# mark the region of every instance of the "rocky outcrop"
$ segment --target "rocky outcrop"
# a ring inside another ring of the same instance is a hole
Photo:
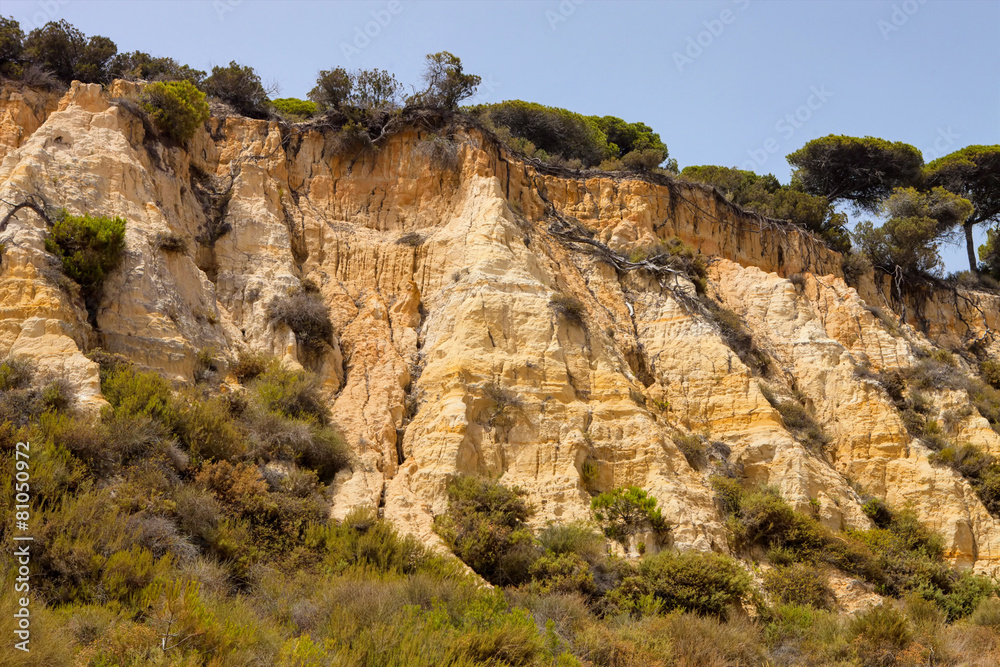
[[[0,142],[7,152],[0,167],[0,199],[12,203],[34,194],[71,212],[122,216],[128,221],[126,262],[109,280],[92,328],[82,302],[61,281],[44,247],[45,223],[32,212],[20,210],[0,237],[6,245],[0,276],[0,351],[31,355],[48,371],[69,375],[86,407],[101,405],[96,367],[82,353],[97,344],[181,382],[192,380],[199,349],[230,358],[243,349],[267,352],[321,374],[336,423],[354,448],[355,463],[335,480],[334,517],[361,503],[378,506],[405,529],[433,541],[432,516],[444,509],[444,484],[459,472],[492,475],[528,490],[540,523],[587,517],[590,492],[635,483],[658,497],[680,547],[727,550],[725,532],[707,480],[717,466],[694,469],[674,442],[681,435],[698,435],[711,445],[715,463],[778,487],[794,505],[835,528],[867,526],[857,489],[912,507],[942,535],[955,562],[989,572],[1000,567],[1000,526],[956,472],[930,464],[928,448],[909,436],[891,399],[857,368],[888,370],[909,367],[916,346],[970,347],[999,354],[1000,298],[940,287],[923,294],[894,294],[887,283],[868,275],[857,290],[844,282],[839,255],[797,229],[741,212],[704,187],[666,180],[565,173],[524,162],[477,128],[427,123],[399,131],[370,151],[344,151],[329,128],[214,116],[185,148],[165,145],[114,97],[129,92],[75,84],[57,104],[5,90]],[[767,375],[746,366],[702,308],[688,278],[616,269],[602,252],[620,254],[676,236],[710,257],[708,295],[739,315],[768,360]],[[335,322],[336,342],[319,358],[305,356],[291,331],[270,321],[266,306],[308,278],[318,286]],[[799,441],[766,396],[801,397],[831,442],[822,452]],[[1000,438],[974,410],[957,428],[962,436],[1000,454]],[[558,294],[583,304],[579,318],[551,306]],[[933,396],[941,411],[964,402],[955,391]],[[874,306],[906,314],[902,322],[880,318]],[[566,241],[566,228],[603,247]],[[583,479],[584,463],[597,477]]]

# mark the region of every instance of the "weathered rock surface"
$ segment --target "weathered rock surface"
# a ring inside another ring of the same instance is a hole
[[[974,343],[1000,355],[1000,297],[942,290],[896,300],[887,283],[868,275],[858,291],[844,283],[839,256],[803,232],[742,214],[702,187],[599,175],[573,176],[525,164],[475,128],[455,131],[453,161],[426,149],[429,130],[409,129],[360,155],[337,153],[330,131],[238,118],[212,118],[185,148],[167,146],[147,134],[141,122],[97,86],[76,84],[59,102],[29,90],[4,90],[0,98],[0,199],[13,203],[33,194],[72,212],[121,216],[127,220],[127,259],[109,280],[93,329],[80,299],[57,284],[58,269],[44,249],[45,222],[22,209],[0,235],[6,246],[0,271],[0,352],[33,356],[47,372],[65,374],[77,388],[82,406],[101,406],[97,367],[82,354],[97,344],[178,381],[191,381],[199,349],[230,357],[247,348],[308,365],[322,376],[334,419],[355,451],[354,465],[337,478],[333,516],[360,504],[378,505],[404,529],[433,541],[432,517],[445,508],[444,485],[458,472],[492,475],[528,490],[540,522],[587,517],[590,492],[635,483],[658,497],[680,547],[727,550],[725,532],[707,480],[713,469],[694,470],[673,441],[679,433],[701,435],[751,479],[776,485],[794,505],[835,528],[868,526],[853,484],[898,506],[912,506],[930,526],[944,535],[954,561],[984,571],[1000,570],[1000,527],[960,475],[930,462],[928,449],[908,435],[893,403],[879,386],[854,371],[865,362],[878,371],[913,365],[913,346],[967,348]],[[726,343],[716,325],[689,304],[695,286],[682,277],[663,281],[642,270],[624,273],[551,232],[555,220],[584,229],[617,253],[676,236],[711,256],[708,293],[741,317],[773,368],[766,378],[752,372]],[[291,331],[268,321],[266,305],[307,278],[317,284],[332,313],[337,343],[320,360],[306,360]],[[812,451],[795,439],[764,394],[800,395],[831,439],[825,453]],[[960,436],[1000,454],[1000,438],[974,410],[958,427]],[[549,306],[558,293],[583,303],[582,325]],[[939,411],[968,403],[963,394],[945,391],[933,397]],[[906,314],[904,322],[888,324],[871,312],[873,306]],[[489,395],[497,386],[513,397],[501,416]],[[169,251],[161,246],[166,237],[181,238],[186,249]],[[596,465],[597,478],[586,483],[580,474],[586,461]]]

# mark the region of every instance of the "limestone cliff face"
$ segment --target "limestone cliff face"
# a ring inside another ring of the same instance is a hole
[[[1000,568],[1000,527],[965,481],[949,468],[931,465],[926,447],[909,436],[896,409],[881,387],[854,372],[863,362],[880,371],[913,365],[913,346],[979,346],[1000,355],[1000,299],[983,294],[943,291],[901,298],[872,276],[862,279],[860,292],[844,283],[839,256],[804,233],[742,214],[705,189],[690,184],[564,174],[526,164],[475,129],[455,130],[445,153],[432,149],[430,130],[412,128],[359,155],[337,151],[330,131],[237,118],[212,118],[184,148],[165,146],[115,98],[129,91],[119,82],[109,92],[77,83],[59,100],[34,91],[5,89],[0,97],[0,199],[15,203],[32,194],[71,212],[121,216],[128,221],[126,262],[108,281],[94,329],[80,300],[57,285],[54,260],[44,250],[45,224],[32,211],[20,210],[0,236],[6,246],[0,271],[0,354],[26,354],[74,381],[83,408],[101,405],[97,369],[83,354],[97,344],[180,382],[191,382],[198,350],[209,348],[230,359],[241,349],[270,352],[295,365],[305,360],[290,329],[270,323],[265,306],[307,278],[318,284],[335,324],[336,344],[320,359],[308,363],[323,378],[334,420],[354,448],[354,466],[338,476],[332,514],[340,517],[357,504],[377,505],[404,529],[433,541],[432,517],[445,508],[444,485],[455,473],[487,473],[528,490],[540,522],[587,517],[591,491],[634,483],[658,497],[679,547],[726,550],[725,532],[707,480],[712,469],[694,470],[673,441],[680,434],[706,435],[716,454],[754,480],[776,485],[793,504],[835,528],[867,526],[853,483],[897,506],[911,505],[930,526],[944,535],[955,562],[989,572]],[[644,271],[622,271],[559,232],[573,228],[626,257],[634,247],[677,236],[710,257],[708,294],[742,318],[772,369],[765,378],[747,368],[708,318],[687,303],[695,288],[684,276],[661,280]],[[811,452],[785,426],[764,392],[786,397],[798,391],[832,440],[824,454]],[[1000,454],[1000,438],[974,410],[957,428],[960,437]],[[555,294],[571,295],[585,306],[582,327],[548,305]],[[500,421],[488,394],[498,385],[515,397]],[[874,305],[906,315],[903,323],[892,327],[870,312]],[[944,391],[932,397],[939,412],[968,401]],[[166,251],[160,243],[167,236],[183,238],[186,251]],[[580,474],[586,461],[596,465],[597,477],[587,485]]]

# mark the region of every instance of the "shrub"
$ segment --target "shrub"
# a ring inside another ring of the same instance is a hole
[[[832,590],[827,584],[822,574],[816,567],[803,564],[793,564],[793,565],[776,567],[768,571],[764,577],[764,588],[772,597],[773,601],[779,603],[804,605],[819,609],[831,609],[834,602],[834,595]]]
[[[270,361],[268,357],[264,354],[247,351],[240,351],[236,359],[231,368],[232,372],[240,384],[246,384],[261,375],[268,369]]]
[[[452,138],[437,134],[419,142],[415,150],[417,154],[425,157],[434,168],[445,170],[457,168],[459,161],[459,144]]]
[[[205,94],[188,80],[158,82],[150,84],[144,88],[140,96],[142,107],[152,120],[159,132],[181,145],[191,138],[199,127],[209,118],[209,108],[205,100]]]
[[[546,157],[556,155],[564,159],[578,159],[586,166],[599,165],[605,158],[612,157],[614,150],[608,144],[607,137],[594,119],[563,109],[515,100],[497,104],[474,107],[473,111],[485,117],[489,123],[504,131],[499,133],[500,139],[515,139],[520,141],[507,142],[529,154],[540,152]]]
[[[767,551],[781,550],[792,554],[793,560],[810,560],[818,556],[831,540],[828,535],[815,520],[794,511],[781,497],[776,489],[769,487],[743,489],[738,481],[715,476],[711,482],[724,511],[734,547],[737,551],[745,552],[754,547]]]
[[[893,604],[885,603],[856,616],[850,624],[849,633],[854,639],[856,650],[863,665],[881,666],[894,664],[897,655],[908,647],[913,640],[913,632],[905,616]]]
[[[287,325],[294,333],[297,340],[309,350],[317,353],[333,342],[333,327],[330,317],[329,310],[318,291],[304,284],[285,297],[275,297],[266,308],[272,322]]]
[[[228,66],[214,66],[212,73],[204,82],[204,89],[210,95],[217,98],[230,105],[237,113],[254,118],[266,118],[269,104],[268,94],[259,77],[252,67],[241,65],[232,60]]]
[[[169,424],[172,419],[175,411],[173,404],[170,386],[167,381],[154,372],[137,372],[129,366],[118,366],[101,378],[101,389],[105,398],[111,405],[116,415],[133,416],[141,415],[154,418]]]
[[[513,424],[515,413],[523,410],[523,401],[512,390],[494,382],[488,382],[483,389],[484,395],[492,405],[484,411],[488,419],[488,423],[491,427],[496,426],[505,429]]]
[[[289,418],[324,424],[328,422],[328,412],[325,401],[319,392],[318,378],[308,373],[290,369],[274,364],[252,381],[251,386],[254,396],[263,408]]]
[[[807,448],[818,451],[829,443],[829,439],[807,409],[796,401],[786,400],[778,402],[775,406],[781,416],[786,427],[793,432],[796,436]]]
[[[278,113],[287,118],[294,121],[299,122],[309,119],[317,113],[318,107],[316,103],[312,101],[308,101],[295,98],[281,98],[272,100],[271,104]]]
[[[552,524],[541,530],[538,535],[538,541],[544,549],[558,555],[574,554],[591,564],[597,563],[604,558],[606,550],[604,536],[586,522],[578,521],[564,524]]]
[[[675,434],[672,438],[673,442],[684,455],[690,466],[697,470],[701,470],[707,465],[708,461],[706,449],[706,445],[701,438],[695,435]]]
[[[843,256],[841,265],[846,282],[853,285],[857,284],[861,277],[872,271],[873,267],[867,254],[860,252],[847,252]]]
[[[191,454],[194,463],[203,460],[236,459],[241,457],[246,451],[244,435],[231,418],[228,407],[224,399],[217,397],[204,400],[198,397],[187,401],[176,411],[175,428],[181,442]]]
[[[451,481],[447,488],[449,503],[447,513],[435,518],[435,530],[458,557],[489,582],[498,585],[516,585],[529,579],[531,564],[538,555],[526,521],[534,511],[523,498],[524,492],[517,488],[509,488],[494,481],[468,476],[460,476]]]
[[[549,300],[549,306],[556,314],[564,319],[572,325],[580,327],[585,326],[584,316],[585,310],[583,304],[579,300],[572,296],[564,294],[556,294]]]
[[[188,248],[187,242],[184,237],[172,234],[168,234],[158,236],[157,241],[157,246],[161,251],[171,253],[178,253],[182,254],[187,252]]]
[[[147,53],[137,51],[129,53],[118,53],[110,63],[110,78],[120,78],[130,80],[165,81],[173,81],[186,80],[197,86],[201,84],[206,73],[178,63],[174,59],[167,57],[154,57]]]
[[[417,232],[410,232],[405,234],[404,234],[396,240],[396,244],[414,247],[418,247],[423,244],[425,237]]]
[[[634,150],[622,156],[621,161],[626,168],[635,171],[649,171],[654,169],[660,165],[665,158],[665,154],[662,150],[651,148],[648,149]]]
[[[94,217],[89,215],[75,216],[63,213],[57,220],[45,242],[46,249],[60,259],[65,274],[79,284],[89,312],[95,313],[104,280],[121,263],[125,246],[125,220],[120,218]]]
[[[738,314],[728,309],[722,307],[709,300],[706,304],[711,319],[718,327],[722,338],[728,347],[733,350],[744,364],[754,373],[760,375],[766,375],[769,365],[768,358],[766,354],[756,346],[752,335]]]
[[[664,611],[678,610],[725,618],[731,609],[749,600],[752,589],[749,576],[736,561],[723,555],[713,553],[664,551],[640,560],[638,576],[626,579],[611,596],[622,606],[635,609],[645,595],[659,603],[659,608]]]
[[[28,357],[11,355],[0,363],[0,391],[4,392],[26,388],[31,384],[36,368],[35,363]]]
[[[980,373],[984,381],[995,389],[1000,389],[1000,360],[994,359],[988,359],[981,362],[979,366]]]
[[[315,87],[308,94],[309,99],[323,109],[337,109],[347,102],[353,88],[353,77],[344,69],[339,67],[330,71],[320,71]]]
[[[665,536],[670,531],[671,527],[657,507],[657,500],[640,487],[631,486],[617,488],[609,492],[603,493],[592,499],[591,508],[597,521],[603,525],[606,536],[617,541],[627,548],[632,537],[644,530],[650,530],[661,536]]]

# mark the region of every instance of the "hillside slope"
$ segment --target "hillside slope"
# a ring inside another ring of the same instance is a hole
[[[333,130],[216,116],[184,148],[162,144],[116,98],[131,91],[119,81],[109,91],[76,82],[64,97],[6,87],[0,99],[0,199],[13,205],[32,195],[71,212],[126,218],[127,259],[108,281],[93,327],[82,302],[57,287],[54,263],[44,249],[45,223],[22,209],[0,234],[5,246],[0,274],[0,355],[23,354],[72,381],[80,405],[97,411],[102,404],[97,365],[83,354],[99,346],[179,382],[192,382],[200,350],[231,361],[240,350],[267,352],[320,374],[334,420],[354,452],[351,469],[338,474],[331,513],[341,518],[355,505],[377,506],[403,530],[433,541],[432,519],[446,509],[445,483],[459,472],[490,475],[527,490],[539,523],[587,517],[591,492],[637,484],[658,497],[678,547],[727,551],[725,529],[707,480],[714,466],[692,467],[675,442],[681,435],[701,435],[720,461],[741,468],[748,479],[775,485],[792,504],[833,528],[868,527],[858,490],[913,509],[928,526],[944,536],[949,558],[982,572],[1000,571],[1000,525],[957,471],[931,462],[931,449],[908,432],[898,407],[871,374],[913,367],[936,347],[1000,356],[1000,296],[943,289],[898,295],[884,278],[863,277],[857,290],[844,282],[839,255],[801,231],[739,212],[705,188],[681,182],[559,172],[521,161],[475,127],[450,126],[433,142],[443,120],[419,123],[386,139],[375,152],[339,152]],[[273,324],[266,307],[308,279],[317,285],[332,314],[336,342],[317,359],[306,354],[289,328]],[[1000,455],[1000,437],[959,390],[930,391],[931,415],[949,423],[948,437]],[[707,297],[701,298],[687,275],[652,272],[636,265],[636,251],[676,237],[708,256]],[[731,346],[706,303],[716,303],[738,315],[766,363],[751,369]],[[801,400],[830,441],[821,449],[806,447],[773,405]],[[183,240],[180,253],[163,249],[167,238]],[[955,357],[959,373],[974,372],[966,360]]]

